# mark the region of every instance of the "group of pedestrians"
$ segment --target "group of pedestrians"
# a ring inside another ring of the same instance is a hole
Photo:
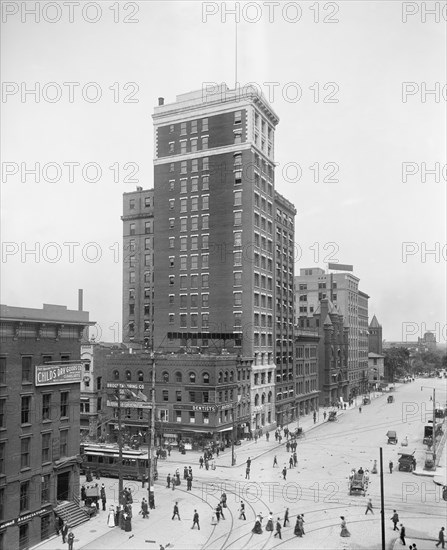
[[[204,456],[200,456],[199,461],[199,468],[201,468],[205,467],[206,471],[210,469],[214,470],[216,469],[215,460],[213,457],[212,453],[209,451],[205,451]],[[217,452],[218,454],[218,449]]]
[[[282,529],[286,527],[290,524],[289,515],[289,508],[285,509],[283,520],[278,516],[274,526],[273,514],[270,512],[266,523],[265,530],[267,532],[271,532],[275,531],[273,536],[282,539]],[[294,533],[296,536],[301,537],[305,534],[304,529],[304,514],[298,514],[296,518],[294,529]],[[258,513],[256,517],[254,526],[251,531],[255,534],[262,534],[263,530],[262,526],[263,518],[262,513]],[[245,513],[244,518],[245,520]]]
[[[178,468],[177,467],[175,474],[171,476],[171,474],[168,474],[166,480],[166,484],[167,482],[166,488],[174,490],[175,486],[179,486],[181,483],[180,476],[180,472]],[[190,478],[190,485],[192,489],[192,469],[190,466],[188,471],[187,469],[187,475],[186,479],[188,485],[188,478]],[[189,489],[187,488],[187,490],[191,490]]]

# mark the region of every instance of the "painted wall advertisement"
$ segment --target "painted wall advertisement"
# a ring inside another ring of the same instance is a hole
[[[68,364],[64,363],[56,364],[54,363],[50,365],[37,365],[35,368],[35,385],[38,386],[53,385],[75,383],[80,383],[82,374],[82,363],[76,363]]]

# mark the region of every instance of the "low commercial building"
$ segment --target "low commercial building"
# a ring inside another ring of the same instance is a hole
[[[84,329],[90,324],[88,311],[69,310],[64,306],[44,304],[42,310],[0,305],[0,336],[2,344],[0,354],[0,549],[26,549],[49,537],[54,531],[54,509],[58,502],[75,500],[79,494],[79,445],[80,423],[79,407],[82,366],[80,359],[80,350]]]

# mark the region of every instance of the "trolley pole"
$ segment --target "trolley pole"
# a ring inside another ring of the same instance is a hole
[[[154,459],[155,437],[155,355],[152,350],[151,355],[152,372],[151,375],[151,398],[150,421],[150,436],[148,448],[149,469],[148,490],[148,500],[150,508],[155,508],[154,483]]]
[[[384,493],[383,470],[383,458],[382,447],[380,447],[380,481],[381,503],[381,532],[382,550],[386,550],[385,535],[385,521],[384,498]]]

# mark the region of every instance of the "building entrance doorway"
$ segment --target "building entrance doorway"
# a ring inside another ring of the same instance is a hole
[[[57,500],[64,501],[69,500],[69,490],[70,476],[70,472],[65,472],[57,475]]]

